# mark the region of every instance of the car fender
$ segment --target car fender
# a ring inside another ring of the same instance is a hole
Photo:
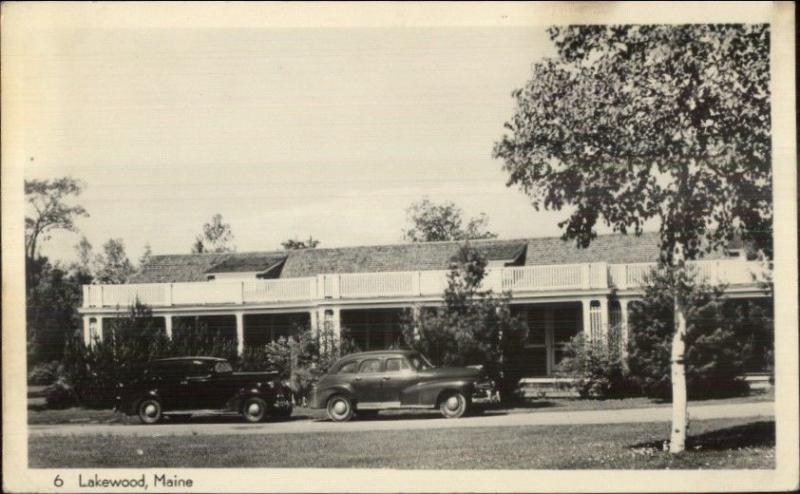
[[[416,393],[418,397],[418,403],[422,405],[436,406],[441,395],[445,392],[455,391],[462,392],[465,396],[469,398],[475,383],[474,379],[466,378],[460,378],[456,379],[449,379],[424,382],[414,386],[406,391],[410,393]]]
[[[137,413],[137,409],[139,405],[143,400],[151,398],[156,399],[161,403],[163,408],[164,401],[157,389],[149,389],[136,395],[136,397],[129,402],[128,407],[126,407],[126,413],[129,415],[134,415]]]
[[[316,390],[314,408],[325,408],[330,397],[337,394],[340,394],[354,400],[355,394],[350,383],[342,383],[321,389]]]

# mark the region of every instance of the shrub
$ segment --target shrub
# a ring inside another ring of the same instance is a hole
[[[652,275],[642,301],[631,305],[628,367],[632,377],[646,396],[671,399],[670,370],[670,349],[674,326],[673,319],[675,286],[680,282],[684,287],[684,303],[687,326],[685,363],[688,396],[695,399],[736,395],[747,391],[747,385],[741,378],[746,370],[746,365],[752,353],[752,339],[736,310],[726,310],[723,297],[724,287],[709,285],[703,282],[695,282],[694,273],[689,269],[684,273],[667,270]]]
[[[49,385],[54,383],[59,377],[61,364],[58,360],[49,362],[36,364],[28,374],[27,381],[29,385]]]
[[[565,347],[565,356],[559,364],[556,371],[559,377],[566,377],[573,380],[573,385],[581,398],[601,399],[614,398],[620,398],[634,394],[633,390],[624,370],[624,363],[617,346],[606,340],[588,340],[581,333],[572,339]]]
[[[61,409],[71,407],[78,403],[78,397],[73,387],[63,380],[59,380],[45,388],[45,398],[47,407],[53,409]]]

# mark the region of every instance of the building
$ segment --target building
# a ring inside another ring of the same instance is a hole
[[[150,306],[170,338],[174,331],[191,330],[199,321],[237,340],[239,350],[289,334],[298,324],[318,328],[323,324],[339,333],[343,327],[359,347],[365,350],[386,348],[400,338],[401,321],[406,311],[440,304],[447,283],[446,275],[461,244],[457,242],[426,243],[243,253],[167,255],[156,256],[126,285],[84,285],[82,313],[86,343],[103,336],[104,321],[117,316],[137,299]],[[471,241],[487,260],[489,268],[484,287],[512,293],[512,310],[526,318],[530,335],[524,349],[525,374],[532,376],[551,376],[565,343],[581,330],[592,337],[604,337],[612,327],[624,338],[627,334],[628,304],[641,296],[644,277],[654,267],[658,254],[658,234],[648,232],[640,236],[600,235],[585,250],[558,238]],[[765,297],[760,282],[764,275],[762,264],[747,260],[742,249],[718,251],[695,263],[701,273],[712,281],[726,283],[728,297],[743,298]]]

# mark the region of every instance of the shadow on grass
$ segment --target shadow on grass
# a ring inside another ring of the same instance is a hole
[[[716,430],[693,436],[688,436],[686,444],[687,450],[723,451],[749,447],[769,447],[775,445],[775,421],[759,421],[753,423]],[[641,443],[630,446],[631,450],[640,448],[661,450],[664,440]]]

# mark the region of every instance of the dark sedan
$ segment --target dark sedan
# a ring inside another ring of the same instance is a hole
[[[287,417],[291,414],[290,391],[277,379],[277,372],[234,372],[229,362],[225,359],[210,357],[183,357],[155,360],[143,365],[130,379],[118,385],[117,409],[129,415],[137,415],[144,424],[155,424],[165,415],[188,415],[202,413],[238,413],[249,422],[258,422],[269,416]]]
[[[457,418],[464,415],[473,408],[499,399],[494,383],[479,369],[467,367],[436,368],[419,352],[408,350],[386,350],[388,351],[367,352],[348,355],[339,360],[314,388],[311,403],[312,408],[325,408],[329,417],[335,421],[347,421],[355,415],[373,415],[381,410],[399,408],[414,408],[439,409],[445,418]]]

